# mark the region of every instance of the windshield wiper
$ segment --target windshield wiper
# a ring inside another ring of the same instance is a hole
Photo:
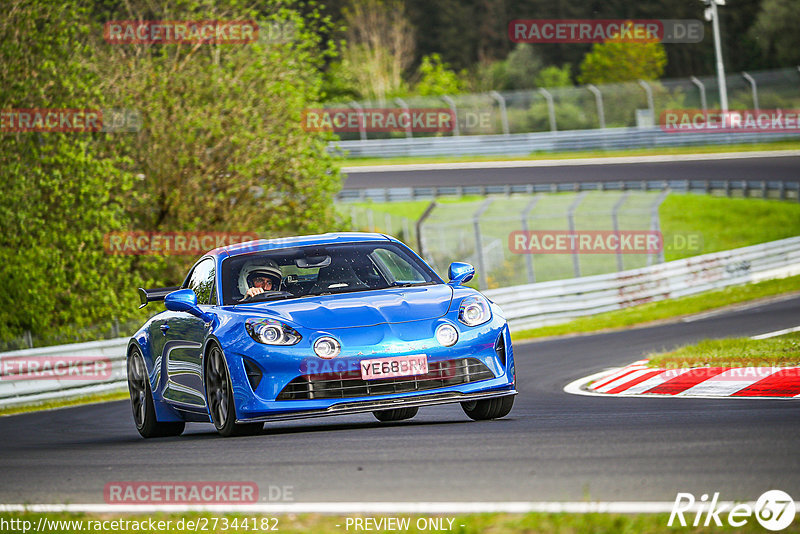
[[[426,282],[422,281],[424,282],[396,282],[391,286],[389,287],[409,287],[429,285],[432,285],[436,282]]]

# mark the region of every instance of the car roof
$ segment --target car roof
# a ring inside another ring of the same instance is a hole
[[[370,241],[397,241],[386,235],[378,233],[352,232],[340,232],[312,235],[287,237],[272,239],[262,239],[235,244],[217,248],[208,252],[205,256],[234,256],[242,254],[300,246],[365,242]]]

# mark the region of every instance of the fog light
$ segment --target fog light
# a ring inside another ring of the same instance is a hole
[[[457,342],[458,338],[458,333],[457,329],[453,326],[449,324],[443,324],[437,328],[435,336],[438,342],[442,345],[446,347],[452,346]]]
[[[314,350],[317,356],[327,359],[334,358],[340,353],[341,347],[338,341],[330,337],[320,337],[314,344]]]

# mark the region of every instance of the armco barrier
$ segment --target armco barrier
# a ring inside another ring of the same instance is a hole
[[[502,307],[511,328],[516,330],[553,324],[582,316],[625,308],[633,305],[694,294],[733,285],[800,274],[800,236],[778,241],[664,263],[638,269],[613,273],[488,290],[485,294]]]
[[[341,152],[351,158],[421,156],[492,155],[524,155],[539,151],[549,152],[621,149],[767,142],[783,139],[797,139],[800,135],[797,131],[737,133],[731,134],[712,132],[667,133],[658,128],[638,128],[630,127],[529,133],[502,135],[477,135],[337,141],[330,144],[328,150],[333,153]]]
[[[123,391],[126,387],[126,350],[128,338],[115,339],[20,350],[0,353],[0,409],[17,405],[52,400],[62,400],[94,393],[103,393],[113,391]],[[79,380],[68,378],[10,380],[8,360],[45,361],[91,358],[97,357],[107,358],[111,363],[111,374],[101,380]]]
[[[617,273],[538,283],[485,291],[487,296],[502,306],[512,329],[530,328],[558,322],[585,315],[614,310],[637,304],[693,294],[732,285],[800,274],[800,236],[779,241],[695,257]],[[14,351],[0,354],[0,408],[53,399],[63,399],[90,393],[125,390],[125,353],[128,337],[109,340]],[[91,382],[66,379],[9,380],[2,361],[13,358],[76,358],[97,356],[111,359],[112,373],[105,379]]]

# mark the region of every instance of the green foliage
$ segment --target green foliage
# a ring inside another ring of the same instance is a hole
[[[587,54],[580,65],[580,74],[577,81],[582,84],[595,84],[614,83],[637,80],[654,80],[660,78],[664,71],[667,60],[664,45],[658,42],[628,42],[621,40],[610,40],[605,42],[593,45],[592,51]]]
[[[569,64],[566,64],[561,67],[553,66],[552,65],[544,68],[539,72],[535,78],[535,83],[537,87],[551,88],[572,86],[571,75],[571,68]]]
[[[795,0],[764,0],[754,25],[750,29],[750,37],[755,40],[765,57],[773,57],[779,65],[795,65],[800,64],[800,34],[797,30],[797,22],[800,18],[800,3]]]
[[[331,48],[318,37],[330,23],[307,4],[303,16],[286,2],[263,3],[258,11],[240,8],[237,0],[213,4],[198,0],[178,0],[148,7],[146,18],[168,20],[248,19],[292,24],[294,35],[282,42],[259,42],[246,45],[110,44],[100,40],[103,21],[140,19],[145,2],[131,2],[119,11],[92,15],[80,0],[55,3],[44,0],[17,0],[0,8],[1,108],[128,108],[140,111],[142,127],[137,133],[5,133],[0,148],[0,170],[4,177],[4,194],[0,199],[0,274],[7,286],[0,297],[0,338],[5,339],[31,331],[35,340],[86,325],[136,316],[136,286],[171,285],[180,281],[195,258],[186,256],[140,257],[106,255],[103,234],[118,230],[254,232],[266,236],[328,231],[339,224],[331,202],[341,178],[326,150],[330,136],[302,130],[302,110],[317,105],[322,83],[320,68]]]
[[[519,43],[502,64],[505,71],[505,83],[502,89],[512,90],[517,89],[529,89],[536,85],[534,81],[542,68],[543,63],[539,53],[531,44],[523,43]]]
[[[456,72],[450,69],[448,65],[442,62],[440,54],[431,54],[433,55],[423,57],[419,70],[420,79],[415,88],[415,93],[422,96],[435,96],[456,94],[462,92],[464,85]]]

